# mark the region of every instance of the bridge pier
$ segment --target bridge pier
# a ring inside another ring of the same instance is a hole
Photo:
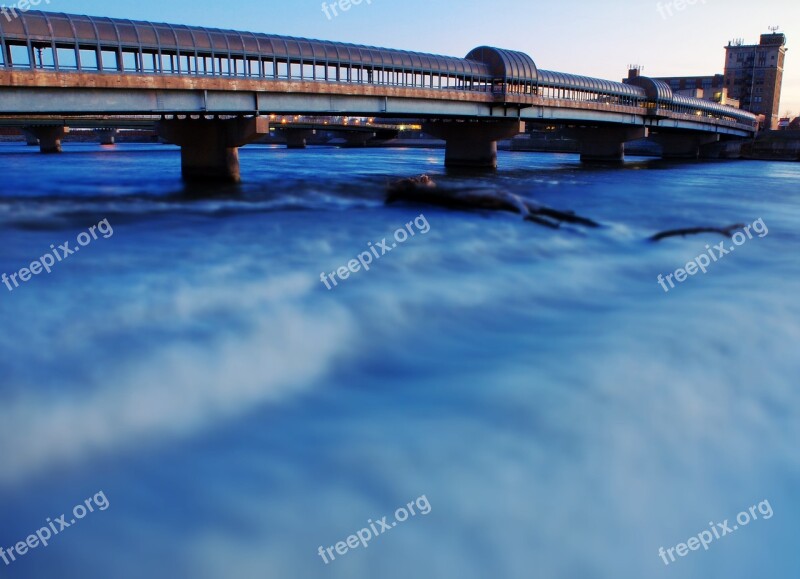
[[[345,146],[349,148],[361,148],[366,147],[367,143],[377,135],[373,132],[347,132],[344,136],[346,144]]]
[[[434,121],[426,122],[423,126],[423,131],[432,136],[446,141],[445,167],[458,168],[497,169],[497,141],[503,139],[514,137],[525,130],[525,124],[517,120],[501,120],[499,121],[479,121],[475,122],[453,121]]]
[[[34,146],[38,145],[42,154],[56,154],[62,152],[62,139],[69,131],[68,127],[60,126],[30,126],[22,129],[24,135],[29,146]]]
[[[659,134],[652,134],[650,138],[662,147],[662,158],[667,159],[699,159],[702,146],[719,142],[720,138],[718,134],[699,135],[658,133]]]
[[[95,133],[98,135],[99,141],[101,145],[115,145],[115,139],[119,131],[116,129],[100,128],[102,129],[95,129]]]
[[[316,130],[308,129],[296,129],[286,128],[281,130],[287,144],[287,148],[296,150],[305,149],[307,145],[307,139],[316,135]]]
[[[584,127],[568,129],[565,132],[567,137],[577,140],[580,148],[581,162],[588,163],[598,162],[605,163],[618,163],[624,161],[624,143],[646,137],[648,133],[648,129],[644,127],[635,127]]]
[[[202,117],[195,119],[188,117],[181,119],[176,117],[169,120],[162,120],[157,123],[158,135],[167,142],[181,147],[182,174],[185,181],[224,181],[237,183],[241,180],[238,148],[266,135],[269,131],[268,120],[264,117],[239,117],[232,119],[209,119]]]

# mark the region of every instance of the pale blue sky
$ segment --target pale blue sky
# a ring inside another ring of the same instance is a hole
[[[722,73],[726,41],[740,37],[752,43],[771,25],[779,25],[789,38],[781,114],[788,110],[800,115],[800,3],[795,0],[700,0],[686,0],[683,11],[676,10],[672,1],[632,0],[539,2],[535,0],[371,0],[330,19],[321,11],[322,0],[241,0],[235,1],[171,0],[50,0],[48,10],[221,27],[335,40],[460,56],[479,45],[488,44],[528,52],[541,68],[618,80],[625,76],[628,63],[644,65],[646,75],[657,76]]]

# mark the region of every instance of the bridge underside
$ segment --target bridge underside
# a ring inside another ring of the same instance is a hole
[[[503,102],[490,93],[295,81],[224,80],[216,78],[131,75],[0,71],[0,124],[14,124],[27,128],[29,141],[37,140],[44,152],[59,152],[66,119],[59,127],[37,122],[42,117],[96,116],[101,127],[104,115],[126,120],[132,126],[158,123],[158,133],[167,141],[181,146],[184,178],[239,180],[238,148],[267,133],[266,114],[423,119],[427,132],[447,141],[446,165],[496,168],[498,139],[512,138],[521,131],[522,123],[570,126],[580,143],[583,161],[621,161],[625,143],[649,134],[663,146],[665,156],[695,158],[701,145],[724,138],[745,138],[753,136],[753,129],[730,121],[600,102],[547,99],[532,95],[514,95],[515,102]],[[292,146],[302,147],[307,134],[291,130],[286,136]],[[361,144],[363,136],[351,138],[352,144]],[[119,119],[111,127],[126,126]]]
[[[285,114],[347,116],[480,119],[501,117],[541,123],[589,123],[660,126],[689,131],[707,132],[749,137],[753,135],[753,128],[722,120],[662,111],[657,116],[647,109],[603,102],[556,99],[520,94],[503,96],[482,92],[304,81],[231,79],[184,76],[167,77],[162,75],[34,72],[0,70],[0,115],[38,114],[85,115],[99,114],[126,115],[218,114],[223,115]]]

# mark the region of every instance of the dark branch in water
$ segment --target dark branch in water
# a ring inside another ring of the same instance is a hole
[[[650,238],[650,241],[655,242],[661,241],[668,238],[675,237],[684,237],[690,235],[695,235],[707,233],[715,233],[729,238],[733,236],[734,232],[745,227],[743,224],[737,224],[722,228],[706,227],[708,228],[692,228],[667,231],[657,234]]]
[[[407,178],[391,183],[388,188],[387,203],[404,202],[425,204],[460,210],[480,210],[503,211],[522,215],[524,220],[557,230],[564,223],[579,225],[592,228],[599,228],[600,224],[590,219],[579,216],[570,211],[561,211],[529,201],[511,193],[486,189],[478,189],[446,190],[438,188],[435,182],[425,174],[419,177]],[[746,227],[740,223],[726,227],[702,227],[672,230],[659,233],[648,239],[653,242],[658,242],[671,237],[682,237],[707,233],[715,233],[731,238],[736,230]]]
[[[524,220],[533,222],[543,226],[548,227],[552,229],[559,229],[561,225],[559,222],[555,221],[542,217],[530,214],[524,217]]]
[[[387,204],[400,201],[433,205],[454,209],[469,210],[469,209],[502,211],[520,214],[525,220],[555,229],[559,228],[562,222],[596,228],[600,226],[597,222],[578,216],[572,212],[559,211],[524,199],[514,194],[486,189],[446,190],[438,189],[435,183],[425,174],[419,177],[399,180],[389,185],[389,193],[387,197]]]

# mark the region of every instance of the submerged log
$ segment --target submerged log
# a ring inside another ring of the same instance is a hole
[[[432,205],[461,210],[486,210],[510,212],[522,215],[525,220],[552,228],[558,228],[562,222],[590,227],[600,227],[599,223],[577,215],[573,212],[561,211],[524,199],[517,195],[511,193],[489,189],[440,189],[426,174],[418,177],[397,181],[389,185],[387,203],[394,203],[399,201]]]
[[[561,211],[525,199],[512,193],[485,188],[444,189],[437,187],[436,183],[427,175],[397,180],[388,186],[387,204],[402,202],[425,204],[460,210],[483,210],[509,212],[522,215],[524,220],[557,230],[564,223],[593,228],[602,227],[598,222],[578,215],[571,211]],[[669,238],[712,233],[731,238],[736,230],[744,228],[743,224],[735,224],[727,227],[701,227],[678,229],[661,232],[649,238],[650,242],[658,242]]]
[[[659,233],[651,237],[649,241],[656,242],[669,238],[676,237],[685,237],[691,235],[696,235],[710,233],[719,234],[728,238],[732,237],[735,231],[746,226],[742,224],[735,224],[730,226],[721,228],[713,227],[702,227],[682,229],[672,230]]]

